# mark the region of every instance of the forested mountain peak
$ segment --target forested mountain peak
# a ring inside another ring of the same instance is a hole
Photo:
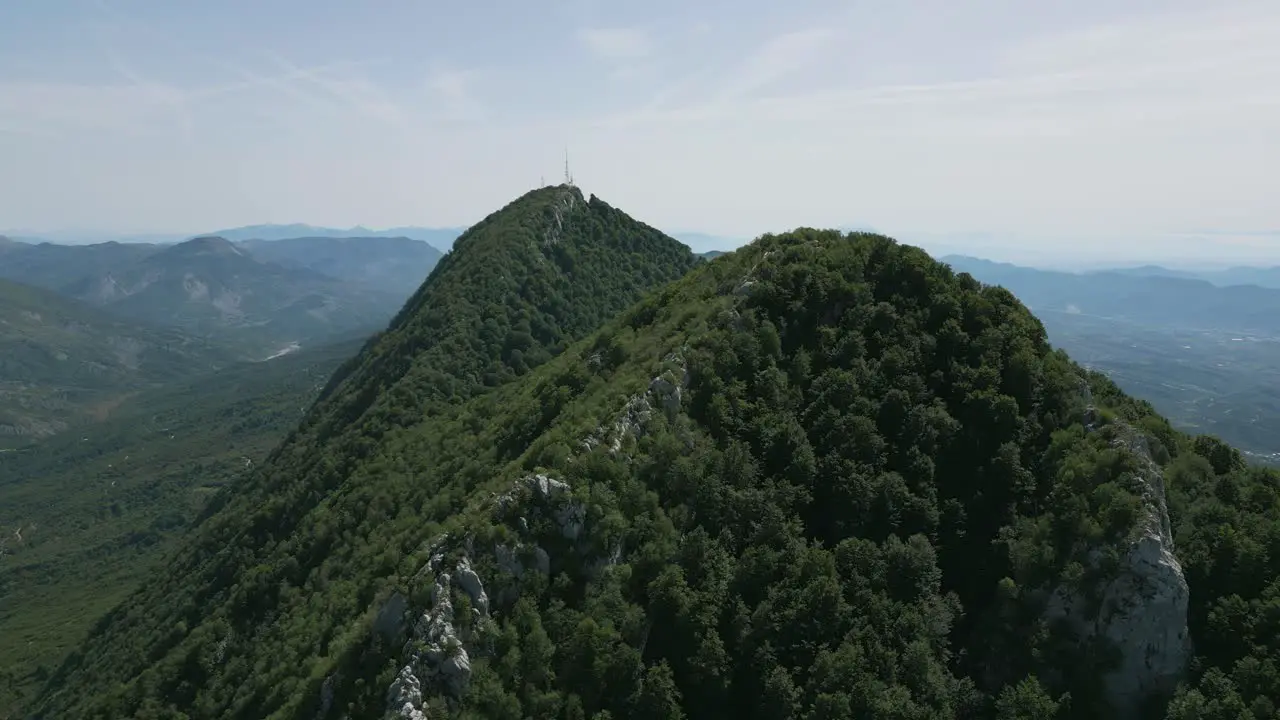
[[[330,517],[329,504],[338,498],[370,492],[382,499],[349,520],[401,513],[398,478],[389,485],[363,479],[366,472],[383,472],[382,455],[455,407],[526,374],[661,284],[678,278],[700,261],[686,246],[569,186],[531,191],[472,227],[442,260],[386,331],[371,339],[357,357],[340,368],[299,428],[277,449],[258,472],[213,500],[200,527],[165,574],[122,608],[48,686],[53,707],[99,698],[80,696],[76,686],[101,692],[115,682],[131,680],[157,657],[177,658],[207,628],[237,627],[224,652],[252,652],[257,624],[274,617],[293,600],[256,592],[225,594],[257,557],[273,565],[278,552],[288,552],[301,567],[324,561],[329,552],[316,545],[314,556],[288,550],[296,543],[311,544],[311,521]],[[368,600],[361,591],[328,595],[341,616]],[[403,551],[386,546],[388,553],[369,570],[373,579],[394,570]],[[170,634],[177,622],[190,630],[155,644],[155,632]],[[335,537],[320,542],[336,551]],[[244,708],[245,716],[260,716],[257,709]],[[382,504],[395,496],[396,509]]]
[[[1171,718],[1264,716],[1274,688],[1258,659],[1268,637],[1241,597],[1265,599],[1276,575],[1258,539],[1221,529],[1247,513],[1276,512],[1275,475],[1244,470],[1238,453],[1210,438],[1186,439],[1150,410],[1046,344],[1043,327],[1007,290],[982,284],[884,236],[803,229],[758,241],[709,263],[596,200],[562,187],[531,192],[466,233],[384,335],[371,341],[263,470],[223,496],[167,571],[113,614],[50,681],[42,700],[43,717],[238,718],[921,718],[1135,717],[1188,680],[1168,710]],[[608,318],[613,302],[697,264],[693,271]],[[608,299],[577,284],[594,282],[615,292]]]

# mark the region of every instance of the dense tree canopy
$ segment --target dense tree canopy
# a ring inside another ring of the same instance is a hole
[[[1076,638],[1043,612],[1051,590],[1105,582],[1105,558],[1129,539],[1143,510],[1138,456],[1114,442],[1124,432],[1139,432],[1166,473],[1178,547],[1192,587],[1191,628],[1199,655],[1168,710],[1168,717],[1268,717],[1280,691],[1273,658],[1278,476],[1244,466],[1236,452],[1211,438],[1183,438],[1152,411],[1047,345],[1042,325],[1004,289],[987,287],[883,236],[802,230],[761,239],[634,300],[696,264],[687,250],[592,199],[555,187],[528,195],[469,231],[388,330],[336,376],[325,398],[262,471],[224,495],[167,572],[105,619],[87,645],[51,679],[41,705],[46,717],[233,718],[380,717],[410,644],[383,629],[382,610],[398,591],[416,616],[435,601],[426,563],[466,553],[491,592],[487,615],[455,589],[452,616],[470,653],[470,683],[458,698],[435,685],[421,688],[427,717],[512,718],[1062,718],[1110,716],[1100,678],[1115,661],[1113,648]],[[506,511],[505,497],[533,472],[564,483],[583,508],[582,533],[566,534],[547,518]],[[504,572],[495,550],[521,539],[546,550],[546,572]],[[1086,413],[1086,386],[1102,413]]]

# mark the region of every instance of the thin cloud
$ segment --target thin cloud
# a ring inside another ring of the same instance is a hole
[[[429,73],[424,85],[431,95],[432,103],[427,115],[446,121],[474,121],[482,119],[484,115],[483,107],[474,94],[473,85],[477,73],[472,71],[453,70],[438,68]]]
[[[653,44],[647,33],[642,28],[632,28],[584,28],[579,31],[578,36],[581,43],[591,52],[599,57],[610,60],[623,60],[647,57],[653,51]]]
[[[404,110],[378,86],[365,77],[349,73],[339,78],[331,72],[300,67],[278,56],[272,56],[274,61],[290,75],[305,81],[324,91],[358,113],[394,126],[400,129],[407,129],[410,124]]]

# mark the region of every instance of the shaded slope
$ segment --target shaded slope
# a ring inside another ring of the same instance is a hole
[[[1140,520],[1157,509],[1149,493],[1150,466],[1120,442],[1137,430],[1087,414],[1082,371],[1046,345],[1042,326],[1005,290],[983,286],[883,237],[806,231],[762,240],[710,263],[626,310],[601,331],[511,383],[518,370],[465,352],[471,329],[449,336],[439,306],[463,312],[476,300],[444,293],[451,274],[500,281],[511,268],[487,262],[496,250],[528,258],[516,243],[484,243],[483,222],[459,244],[384,336],[369,345],[263,473],[231,494],[165,576],[121,607],[48,685],[45,716],[238,718],[379,717],[390,708],[485,717],[878,717],[995,717],[996,705],[1045,718],[1067,688],[1082,716],[1102,712],[1104,657],[1042,619],[1051,590],[1108,582],[1093,566],[1092,550],[1123,551]],[[1149,419],[1152,448],[1177,438],[1157,417]],[[541,212],[536,192],[507,208]],[[1094,377],[1113,404],[1124,396]],[[478,393],[487,370],[499,387]]]
[[[104,412],[128,393],[216,368],[234,359],[232,351],[173,330],[128,321],[43,289],[0,279],[0,446],[18,444],[45,437]]]
[[[185,664],[189,642],[216,635],[227,638],[226,657],[253,651],[260,622],[290,610],[298,597],[260,588],[282,586],[267,577],[279,571],[311,573],[342,543],[339,526],[356,516],[333,517],[328,505],[336,498],[368,493],[360,518],[388,517],[399,527],[416,526],[413,509],[385,504],[405,475],[389,486],[359,482],[362,472],[383,472],[383,450],[398,436],[530,371],[629,305],[654,286],[675,279],[699,262],[687,247],[574,188],[561,186],[529,192],[467,231],[385,332],[368,341],[363,352],[335,374],[324,397],[260,470],[215,500],[206,519],[166,571],[122,606],[49,684],[49,707],[74,706],[135,677],[154,662]],[[368,601],[369,579],[351,576],[319,595],[337,618],[357,615]],[[232,701],[223,687],[200,704],[234,705],[247,716],[259,717],[288,698],[290,683],[273,692],[286,694],[270,700],[249,687],[245,699]],[[339,656],[339,647],[317,652],[315,640],[327,646],[334,638],[318,626],[324,637],[310,635],[289,653],[295,668],[327,666]],[[189,704],[194,687],[164,670],[149,691],[178,692]],[[388,544],[365,570],[378,578],[394,569],[402,552]],[[287,567],[274,564],[281,551],[295,558]],[[267,572],[254,581],[244,574],[257,565]],[[454,500],[442,495],[434,501],[451,507]],[[266,583],[251,590],[240,582]]]
[[[246,464],[259,462],[296,423],[337,365],[359,350],[361,339],[307,350],[264,363],[238,363],[214,372],[139,393],[121,402],[107,422],[94,423],[28,448],[0,455],[0,636],[7,640],[0,644],[0,718],[26,697],[85,636],[95,620],[129,594],[165,555],[211,495],[226,482],[244,472]]]

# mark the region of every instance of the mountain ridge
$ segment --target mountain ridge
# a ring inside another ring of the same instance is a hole
[[[315,406],[259,470],[220,494],[166,570],[100,622],[89,640],[50,678],[36,708],[42,717],[332,718],[521,717],[1074,718],[1136,716],[1144,702],[1168,700],[1171,719],[1209,717],[1214,707],[1267,709],[1269,690],[1248,683],[1269,642],[1240,616],[1239,603],[1274,592],[1278,568],[1262,554],[1250,565],[1239,564],[1269,533],[1240,522],[1280,507],[1278,475],[1245,469],[1238,452],[1211,437],[1182,437],[1150,409],[1048,345],[1044,327],[1015,297],[884,236],[808,229],[767,236],[711,262],[596,199],[564,186],[529,192],[468,230],[383,332],[333,375]]]

